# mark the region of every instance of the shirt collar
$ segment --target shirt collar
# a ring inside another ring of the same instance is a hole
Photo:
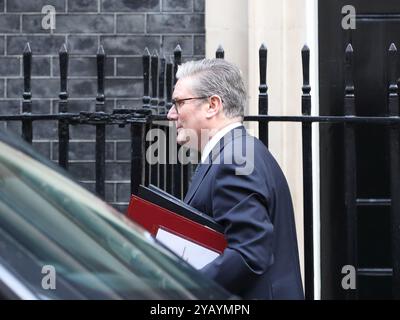
[[[209,140],[205,146],[201,155],[201,163],[204,163],[207,158],[212,150],[216,145],[222,138],[224,136],[230,131],[242,125],[242,123],[240,122],[234,122],[221,129]]]

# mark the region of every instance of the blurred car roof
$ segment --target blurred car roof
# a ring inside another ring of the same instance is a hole
[[[155,241],[151,235],[71,179],[68,174],[54,163],[36,152],[21,139],[0,131],[0,298],[45,299],[226,299],[235,298],[216,284],[202,275],[173,253]]]

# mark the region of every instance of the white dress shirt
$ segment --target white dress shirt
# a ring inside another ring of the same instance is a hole
[[[204,163],[207,158],[212,150],[216,145],[222,138],[222,137],[230,131],[242,125],[242,123],[240,122],[235,122],[228,125],[220,130],[209,140],[205,146],[201,155],[201,163]]]

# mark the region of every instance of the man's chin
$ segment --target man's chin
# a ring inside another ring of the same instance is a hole
[[[178,131],[177,138],[177,143],[182,146],[184,146],[187,148],[194,149],[198,149],[198,147],[196,143],[196,138],[192,139],[192,137],[186,133],[184,129],[181,129],[179,133]]]
[[[179,137],[179,134],[177,137],[177,142],[180,146],[181,145],[189,144],[190,140],[190,138],[188,137]]]

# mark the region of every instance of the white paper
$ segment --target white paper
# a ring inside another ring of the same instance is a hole
[[[155,238],[161,242],[178,255],[185,260],[195,268],[200,269],[212,261],[219,256],[219,253],[201,246],[193,242],[176,235],[161,228],[159,228]]]

